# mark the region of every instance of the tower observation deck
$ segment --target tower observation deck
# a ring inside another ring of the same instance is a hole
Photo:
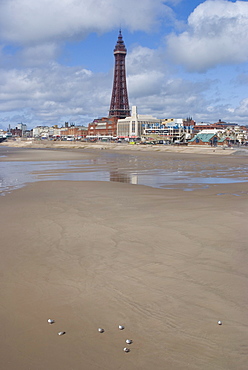
[[[130,112],[128,98],[126,80],[125,59],[127,52],[122,36],[121,31],[119,31],[119,35],[114,51],[115,62],[114,75],[113,87],[109,113],[109,117],[124,118],[130,116]]]

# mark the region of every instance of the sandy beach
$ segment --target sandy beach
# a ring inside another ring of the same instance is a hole
[[[0,146],[5,146],[15,148],[51,149],[67,149],[67,151],[71,149],[92,150],[103,150],[120,151],[131,152],[135,151],[148,153],[165,152],[169,152],[187,154],[204,154],[225,156],[234,154],[235,152],[239,152],[239,148],[228,147],[224,146],[212,147],[208,145],[189,146],[167,145],[132,145],[125,143],[118,143],[100,142],[93,143],[77,141],[62,141],[40,140],[24,140],[19,139],[15,140],[9,140],[0,144]],[[248,150],[245,146],[243,149],[241,147],[242,155],[248,155]]]
[[[1,319],[0,368],[6,370],[58,370],[115,370],[120,369],[161,370],[247,370],[248,316],[247,226],[248,194],[247,182],[211,186],[204,190],[184,191],[180,189],[157,189],[152,187],[113,182],[73,181],[44,181],[33,183],[0,197],[1,243],[0,315]],[[84,149],[80,150],[64,150],[32,150],[31,160],[60,160],[98,155]],[[238,168],[247,158],[237,155],[228,155],[222,149],[222,154],[211,153],[211,163],[229,163]],[[3,161],[30,160],[29,152],[17,147],[16,152],[6,153]],[[191,152],[190,157],[197,159],[197,164],[209,161],[209,157]],[[159,156],[150,150],[139,155]],[[56,322],[50,325],[46,322],[50,317]],[[169,158],[184,154],[168,153]],[[123,351],[124,346],[130,348],[129,354]],[[125,325],[125,330],[119,330],[117,325]],[[129,345],[124,342],[129,338],[134,342]],[[104,328],[104,333],[99,333],[97,328]],[[58,336],[59,331],[65,331],[64,335]]]

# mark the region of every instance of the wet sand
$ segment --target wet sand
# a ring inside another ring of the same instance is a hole
[[[191,192],[157,189],[143,186],[109,182],[86,182],[50,181],[34,183],[0,197],[1,243],[0,315],[1,319],[0,362],[1,368],[8,370],[46,369],[101,370],[131,369],[210,370],[247,370],[248,330],[247,214],[248,206],[247,183],[219,185]],[[123,351],[126,339],[133,339],[129,354]],[[48,317],[56,320],[52,326],[47,323]],[[217,160],[233,161],[229,155]],[[126,326],[123,331],[118,330],[118,324]],[[106,330],[103,334],[98,333],[99,326]],[[65,331],[66,335],[58,336],[59,331]],[[207,158],[197,156],[198,162]],[[50,156],[46,150],[45,159]],[[219,319],[224,325],[217,325]]]

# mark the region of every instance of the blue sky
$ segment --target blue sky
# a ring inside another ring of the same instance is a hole
[[[191,0],[94,0],[37,0],[33,3],[29,0],[0,0],[0,128],[14,127],[21,122],[25,123],[31,128],[40,125],[61,125],[67,122],[86,125],[94,119],[108,114],[112,88],[114,60],[113,51],[121,27],[124,41],[128,50],[126,61],[127,81],[130,107],[137,104],[139,114],[151,114],[159,118],[185,118],[190,116],[198,122],[215,122],[220,119],[241,124],[248,124],[248,1],[212,0],[203,1]]]

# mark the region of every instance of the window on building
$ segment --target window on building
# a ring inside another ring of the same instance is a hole
[[[135,133],[135,121],[132,121],[132,132]]]

